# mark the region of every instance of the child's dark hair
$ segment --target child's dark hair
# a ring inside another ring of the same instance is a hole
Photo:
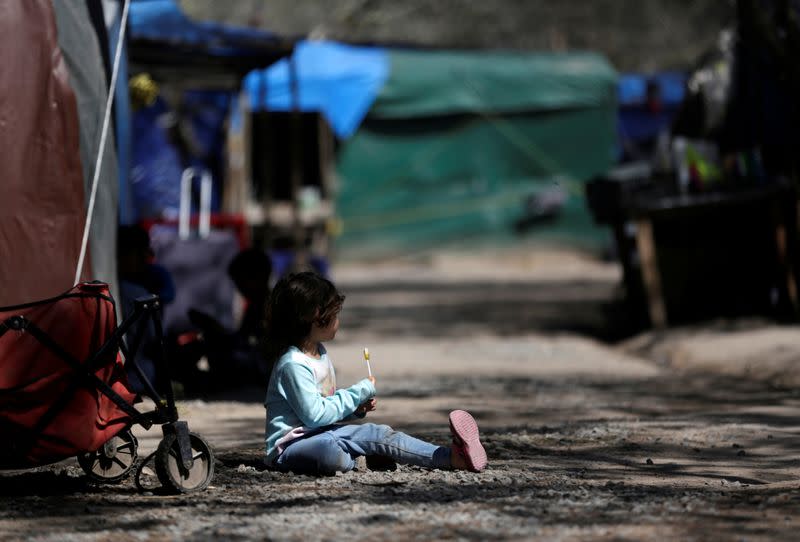
[[[288,275],[280,279],[273,289],[267,308],[267,358],[270,363],[275,363],[279,357],[283,355],[290,346],[300,346],[302,341],[309,335],[313,323],[324,327],[339,313],[345,298],[337,290],[332,282],[313,272],[302,272]]]

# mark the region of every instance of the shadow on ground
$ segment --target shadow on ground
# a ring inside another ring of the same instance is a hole
[[[342,329],[355,332],[365,331],[392,336],[439,337],[457,337],[478,330],[483,333],[505,336],[536,332],[570,332],[609,341],[621,339],[641,330],[625,310],[616,281],[599,280],[535,281],[528,282],[478,281],[451,283],[420,283],[416,281],[383,283],[376,285],[345,284],[342,289],[348,296],[342,316]]]

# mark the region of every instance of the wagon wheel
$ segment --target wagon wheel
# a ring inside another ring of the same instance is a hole
[[[156,452],[152,452],[139,462],[135,472],[134,479],[136,487],[141,492],[152,492],[158,488],[160,483],[157,479],[156,473],[154,471],[153,462]]]
[[[136,463],[138,442],[130,430],[125,430],[110,439],[96,451],[82,454],[77,457],[79,464],[87,475],[93,480],[101,482],[116,482],[121,480],[130,473]]]
[[[189,435],[193,464],[188,470],[183,465],[177,435],[173,433],[164,436],[155,453],[155,470],[159,480],[164,488],[170,491],[178,493],[185,493],[197,491],[204,489],[209,485],[214,473],[214,456],[208,443],[198,434],[190,432]]]

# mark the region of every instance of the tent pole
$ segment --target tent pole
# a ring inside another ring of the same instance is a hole
[[[292,54],[289,58],[289,80],[291,95],[291,119],[290,123],[291,161],[291,185],[293,217],[293,233],[295,249],[294,260],[294,268],[299,269],[305,268],[307,261],[307,256],[305,252],[305,235],[300,213],[300,195],[302,187],[302,141],[301,124],[302,120],[299,101],[299,85],[296,60],[296,54]]]

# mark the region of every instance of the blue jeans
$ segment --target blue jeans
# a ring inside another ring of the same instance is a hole
[[[346,472],[354,468],[356,458],[360,456],[376,455],[387,456],[399,463],[431,468],[450,468],[450,449],[425,442],[401,432],[395,431],[390,426],[368,423],[357,425],[339,425],[327,426],[314,433],[291,442],[276,460],[276,467],[282,471],[292,471],[297,473],[331,475],[338,471]]]

